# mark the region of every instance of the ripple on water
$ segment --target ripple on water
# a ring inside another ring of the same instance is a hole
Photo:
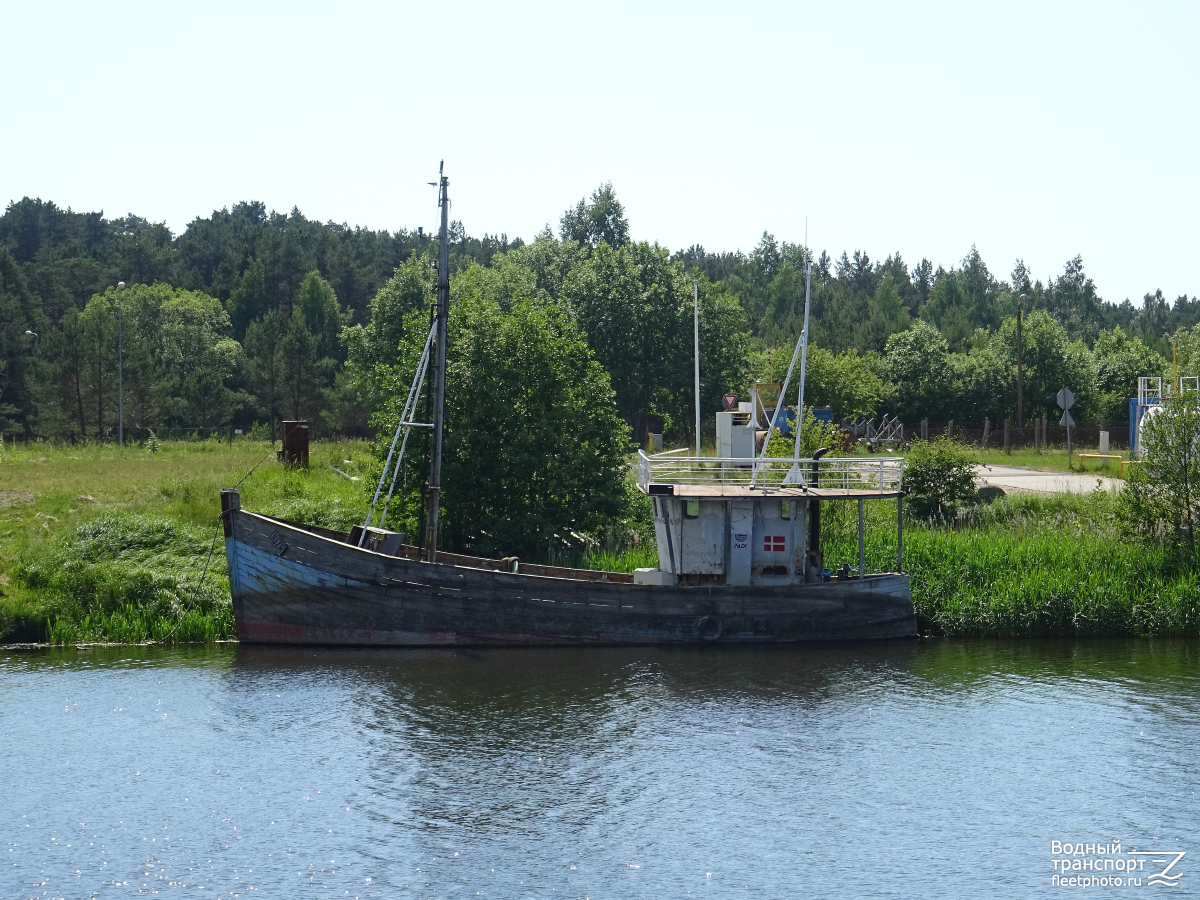
[[[931,641],[922,643],[728,650],[620,649],[423,652],[212,647],[183,650],[137,648],[12,654],[0,660],[5,770],[10,776],[0,804],[7,860],[0,895],[82,896],[119,887],[170,894],[202,886],[214,896],[529,896],[684,896],[702,891],[760,896],[1037,895],[1052,893],[1051,839],[1107,840],[1200,853],[1194,748],[1200,743],[1200,653],[1194,641],[1010,642]]]

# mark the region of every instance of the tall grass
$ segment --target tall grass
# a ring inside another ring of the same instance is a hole
[[[1091,495],[1010,495],[990,504],[968,508],[950,521],[935,523],[905,522],[904,565],[912,580],[912,593],[923,633],[984,636],[1200,634],[1200,563],[1162,548],[1129,542],[1113,526],[1113,496],[1099,490]],[[857,565],[857,515],[853,504],[827,504],[823,532],[826,566]],[[866,504],[874,508],[868,522],[866,556],[868,571],[895,568],[895,504]]]
[[[38,599],[31,616],[21,623],[21,631],[36,631],[38,621],[45,623],[44,639],[54,643],[85,641],[137,642],[169,638],[173,641],[208,640],[232,636],[233,624],[224,562],[219,545],[213,552],[213,565],[203,583],[199,580],[212,545],[213,532],[160,517],[110,511],[84,523],[58,542],[28,546],[20,555],[12,573],[28,595]]]
[[[313,445],[309,470],[290,469],[275,463],[273,447],[265,442],[237,440],[233,443],[160,441],[157,449],[36,445],[0,456],[0,491],[20,492],[21,501],[0,510],[0,640],[66,643],[85,641],[135,642],[168,638],[173,642],[206,641],[234,636],[223,544],[219,536],[210,570],[190,609],[193,591],[209,551],[219,511],[219,490],[234,485],[256,463],[260,465],[241,487],[246,507],[315,525],[345,529],[366,514],[366,477],[353,482],[329,468],[334,465],[351,475],[365,474],[370,456],[362,442]]]
[[[643,546],[641,547],[618,550],[598,549],[587,555],[584,564],[585,568],[614,572],[632,573],[636,568],[654,568],[660,565],[656,546]]]

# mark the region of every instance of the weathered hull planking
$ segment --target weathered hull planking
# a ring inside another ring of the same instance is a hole
[[[755,643],[905,638],[917,635],[908,575],[892,574],[818,584],[752,588],[721,585],[654,586],[518,574],[383,555],[274,519],[234,508],[225,513],[226,548],[237,633],[241,641],[267,643],[410,646],[719,643]]]

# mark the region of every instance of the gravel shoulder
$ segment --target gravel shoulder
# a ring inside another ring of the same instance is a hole
[[[1100,475],[1059,472],[1046,472],[1014,467],[980,465],[975,469],[978,486],[994,485],[1008,492],[1013,490],[1046,493],[1071,493],[1080,494],[1089,493],[1099,488],[1115,492],[1123,482],[1119,479]]]

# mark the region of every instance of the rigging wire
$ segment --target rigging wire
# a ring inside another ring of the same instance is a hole
[[[193,588],[189,602],[171,630],[161,638],[149,641],[151,645],[164,643],[174,635],[193,607],[205,580],[213,557],[222,518],[228,513],[222,512],[217,517],[209,550],[202,573]],[[255,463],[234,485],[234,491],[268,458],[275,453],[274,441],[272,441],[271,448],[266,455]]]
[[[389,470],[392,466],[392,461],[402,429],[405,433],[404,443],[401,448],[401,457],[407,442],[408,434],[411,430],[411,415],[415,413],[417,398],[428,362],[430,351],[437,325],[436,319],[429,332],[415,376],[407,398],[382,471],[357,545],[362,548]],[[396,466],[398,471],[401,459],[397,459]],[[394,488],[395,477],[393,476],[392,487]],[[387,498],[391,498],[391,490]],[[385,513],[387,504],[385,500]]]

